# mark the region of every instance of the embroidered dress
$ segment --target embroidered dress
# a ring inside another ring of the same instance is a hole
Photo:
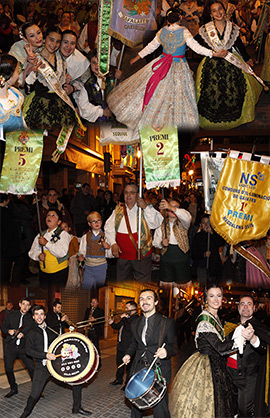
[[[235,413],[235,407],[230,379],[226,369],[226,364],[225,355],[232,351],[233,341],[229,341],[225,340],[222,325],[212,314],[205,310],[197,317],[197,325],[195,341],[198,352],[195,353],[186,361],[177,374],[173,383],[171,398],[171,416],[174,418],[189,418],[193,417],[208,418],[232,418]]]
[[[34,91],[25,99],[24,110],[25,119],[27,124],[30,129],[48,129],[57,126],[68,126],[76,123],[76,118],[75,113],[70,106],[65,103],[57,94],[52,91],[43,75],[38,71],[37,79],[34,85]],[[61,86],[65,83],[66,71],[66,63],[61,57],[60,53],[57,51],[55,54],[55,65],[53,66],[49,63],[58,79]]]
[[[270,32],[267,36],[265,45],[264,60],[261,75],[260,75],[263,80],[269,83],[270,83]]]
[[[3,126],[4,132],[9,132],[24,129],[26,128],[23,118],[21,109],[23,104],[24,99],[22,94],[15,88],[12,87],[8,89],[8,95],[7,99],[0,99],[0,125]]]
[[[161,128],[165,125],[177,125],[180,129],[187,130],[196,130],[198,127],[198,115],[195,97],[194,84],[191,72],[185,57],[186,44],[197,53],[211,57],[212,51],[200,46],[193,38],[191,34],[186,28],[174,24],[160,30],[154,40],[147,45],[139,54],[143,58],[154,51],[162,44],[163,52],[162,56],[152,61],[130,77],[118,85],[108,96],[107,101],[110,109],[115,115],[117,120],[132,129],[135,129],[141,126],[149,126]],[[167,73],[164,78],[160,81],[152,95],[148,104],[143,109],[143,105],[145,93],[148,82],[153,74],[153,68],[159,72],[163,64],[159,62],[161,57],[165,59],[169,55],[173,58]]]
[[[224,59],[216,58],[210,59],[204,58],[198,67],[196,79],[196,92],[199,116],[200,127],[206,129],[231,129],[254,120],[255,116],[255,106],[259,98],[262,88],[255,78],[230,63]],[[217,34],[222,43],[224,48],[243,60],[248,61],[249,57],[246,52],[239,36],[239,28],[231,22],[227,20],[224,32],[221,36],[217,30]],[[199,33],[201,40],[205,42],[208,47],[213,47],[207,31],[207,24],[200,28]]]

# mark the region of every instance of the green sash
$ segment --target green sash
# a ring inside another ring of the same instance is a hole
[[[201,313],[203,314],[200,314],[196,321],[197,322],[197,326],[200,322],[207,322],[211,324],[216,330],[220,336],[223,342],[225,340],[225,336],[224,331],[221,325],[215,319],[215,318],[207,314]]]

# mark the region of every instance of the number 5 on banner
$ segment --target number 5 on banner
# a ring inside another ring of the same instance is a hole
[[[20,166],[24,166],[26,163],[26,159],[24,158],[25,154],[21,153],[20,152],[18,164]]]

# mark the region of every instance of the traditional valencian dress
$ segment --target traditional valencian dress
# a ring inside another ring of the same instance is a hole
[[[22,111],[21,109],[23,104],[24,98],[22,94],[16,89],[16,88],[12,87],[8,89],[8,97],[5,99],[0,99],[0,124],[3,128],[4,132],[9,132],[24,129],[26,128],[22,115]]]
[[[215,58],[212,59],[204,58],[198,67],[196,79],[196,92],[199,115],[200,127],[206,129],[231,129],[254,120],[255,116],[255,106],[259,98],[262,88],[258,82],[252,75],[248,74],[225,59]],[[200,28],[199,34],[196,38],[200,43],[204,43],[212,49],[214,46],[209,35],[213,34],[218,37],[222,44],[222,48],[231,52],[243,61],[247,62],[249,57],[239,36],[239,27],[227,20],[223,34],[219,33],[214,24],[210,22]]]
[[[195,343],[198,350],[186,361],[177,374],[173,384],[171,400],[171,416],[174,418],[189,418],[193,417],[208,418],[232,418],[236,412],[232,391],[231,382],[226,367],[226,362],[225,355],[231,352],[234,344],[233,340],[225,340],[223,328],[219,320],[205,310],[197,317],[197,326],[195,338]]]
[[[185,57],[186,44],[196,52],[200,54],[212,57],[212,51],[199,45],[193,38],[191,34],[187,29],[176,24],[162,28],[155,37],[139,54],[142,59],[162,45],[163,49],[162,56],[154,60],[117,86],[108,96],[107,101],[110,109],[115,115],[117,120],[132,129],[142,126],[151,126],[160,130],[164,125],[176,125],[181,129],[190,130],[194,130],[198,128],[198,114],[195,97],[194,84],[191,72]]]

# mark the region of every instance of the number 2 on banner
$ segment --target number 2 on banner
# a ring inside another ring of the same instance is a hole
[[[19,160],[18,165],[20,166],[24,166],[26,163],[26,159],[24,158],[25,154],[20,153],[19,158]]]
[[[162,151],[164,147],[164,144],[162,142],[158,142],[156,145],[157,149],[158,147],[157,155],[164,155],[164,151]]]

